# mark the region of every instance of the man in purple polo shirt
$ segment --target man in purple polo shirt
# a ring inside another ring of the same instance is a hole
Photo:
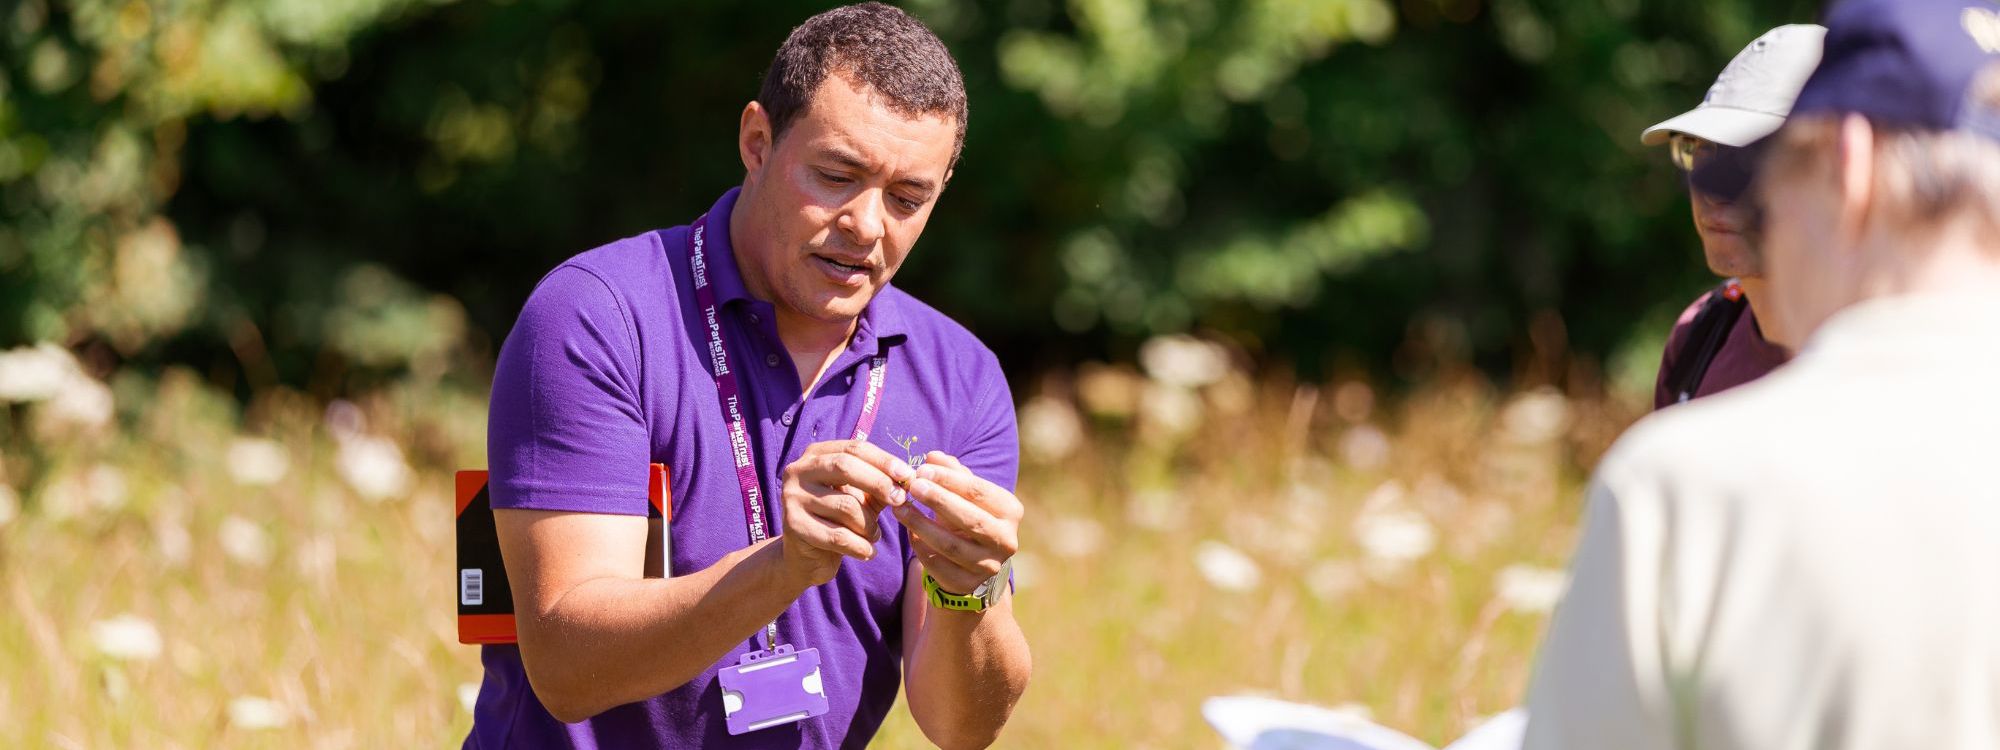
[[[910,711],[927,738],[943,747],[984,747],[996,738],[1032,671],[1027,643],[1012,614],[1008,571],[1023,507],[1012,493],[1019,454],[1010,394],[996,358],[971,333],[888,283],[922,231],[962,147],[967,111],[961,75],[947,48],[919,22],[891,7],[871,3],[826,11],[796,28],[777,53],[758,97],[741,112],[738,146],[747,175],[694,224],[624,239],[570,258],[538,283],[501,351],[490,410],[491,499],[518,617],[519,645],[484,647],[485,677],[466,747],[864,747],[906,684]],[[665,543],[649,539],[647,464],[669,466],[671,513]]]
[[[1748,45],[1724,69],[1697,108],[1649,128],[1641,136],[1645,146],[1669,144],[1675,166],[1686,173],[1703,160],[1737,165],[1741,182],[1721,192],[1689,189],[1692,214],[1710,270],[1728,280],[1687,307],[1670,333],[1656,383],[1655,409],[1726,390],[1758,378],[1788,361],[1785,335],[1757,312],[1770,305],[1761,252],[1754,241],[1757,219],[1739,196],[1750,180],[1750,161],[1742,148],[1781,128],[1796,98],[1820,59],[1826,29],[1817,25],[1801,24],[1776,27]]]

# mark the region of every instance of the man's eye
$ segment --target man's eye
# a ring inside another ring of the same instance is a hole
[[[923,204],[919,201],[914,201],[901,196],[896,196],[895,199],[901,207],[908,211],[913,212],[919,209]]]
[[[852,178],[823,171],[820,171],[819,174],[822,180],[832,185],[841,186],[847,185],[853,182]]]

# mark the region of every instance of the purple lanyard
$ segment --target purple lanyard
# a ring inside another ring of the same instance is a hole
[[[689,257],[694,289],[707,331],[711,368],[726,421],[751,544],[755,545],[770,538],[760,479],[751,454],[749,433],[742,409],[741,388],[731,366],[721,330],[718,301],[708,280],[704,251],[704,237],[707,218],[706,213],[692,225],[689,244]],[[886,372],[886,356],[879,354],[871,358],[866,368],[867,388],[852,440],[866,441],[878,414]],[[766,649],[775,649],[779,643],[775,619],[765,627]]]

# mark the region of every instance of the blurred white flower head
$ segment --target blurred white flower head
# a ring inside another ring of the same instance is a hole
[[[1149,383],[1144,389],[1140,404],[1141,417],[1144,422],[1167,436],[1178,437],[1187,435],[1200,425],[1202,417],[1202,402],[1195,393],[1181,388]]]
[[[328,405],[325,412],[325,421],[329,434],[337,441],[343,442],[365,436],[365,417],[359,407],[347,400],[335,400]]]
[[[192,540],[184,514],[177,511],[168,511],[156,516],[153,526],[155,541],[160,557],[169,564],[176,566],[187,563],[192,555]]]
[[[31,348],[19,348],[0,353],[0,402],[47,402],[46,416],[59,423],[99,428],[113,417],[113,398],[109,388],[84,372],[80,364],[68,350],[53,344],[44,343]]]
[[[1042,533],[1051,553],[1062,558],[1078,558],[1090,556],[1098,551],[1104,543],[1105,533],[1103,526],[1097,522],[1088,518],[1071,516],[1058,516],[1047,521]]]
[[[1050,463],[1059,462],[1070,457],[1083,441],[1083,424],[1076,410],[1068,401],[1042,394],[1031,399],[1019,411],[1020,440],[1023,451],[1034,459]]]
[[[1363,471],[1374,471],[1386,466],[1390,457],[1391,445],[1386,435],[1378,428],[1369,424],[1362,424],[1347,430],[1340,439],[1338,449],[1342,462],[1352,468]]]
[[[1412,562],[1427,556],[1434,549],[1437,539],[1435,530],[1428,520],[1417,512],[1402,508],[1387,508],[1363,513],[1355,520],[1354,531],[1357,539],[1370,560],[1379,563],[1398,564]]]
[[[231,443],[226,455],[226,462],[229,473],[237,483],[248,486],[263,486],[272,485],[282,481],[289,471],[289,458],[282,445],[272,440],[257,438],[238,438]]]
[[[221,522],[218,532],[220,545],[226,556],[235,561],[250,566],[261,566],[268,562],[271,552],[267,534],[258,524],[242,517],[230,515]]]
[[[94,622],[92,626],[92,640],[99,653],[110,658],[131,661],[149,661],[155,659],[161,654],[163,643],[157,628],[150,621],[132,614],[124,614],[108,619]]]
[[[1169,335],[1152,338],[1142,345],[1139,356],[1142,367],[1155,382],[1183,389],[1199,388],[1222,380],[1230,371],[1230,359],[1227,351],[1222,345],[1183,335]]]
[[[1196,546],[1194,561],[1200,574],[1212,585],[1222,590],[1241,592],[1252,590],[1261,583],[1261,572],[1255,561],[1233,547],[1214,541],[1205,541]]]
[[[465,711],[469,713],[474,712],[480,689],[479,684],[470,682],[459,683],[457,690],[457,694]]]
[[[1512,440],[1525,444],[1541,444],[1555,441],[1563,436],[1570,424],[1570,409],[1568,399],[1556,389],[1544,387],[1515,397],[1504,408],[1500,416],[1502,428]]]
[[[1566,590],[1569,582],[1569,574],[1564,570],[1520,564],[1505,567],[1496,577],[1496,595],[1514,611],[1532,614],[1545,613],[1553,610]]]
[[[59,391],[72,372],[78,369],[75,359],[66,349],[49,343],[44,343],[31,348],[18,348],[0,353],[0,401],[21,402],[34,402],[50,399]]]
[[[365,500],[377,502],[400,496],[406,491],[411,477],[411,472],[400,450],[393,442],[379,437],[357,436],[340,442],[335,461],[337,470],[344,480]]]
[[[85,475],[85,484],[91,505],[100,511],[114,511],[124,507],[128,497],[128,487],[122,471],[112,465],[100,463],[92,467]]]
[[[259,697],[245,696],[232,699],[228,707],[228,714],[230,725],[239,729],[255,731],[280,728],[288,724],[291,718],[290,711],[283,705],[270,699]]]

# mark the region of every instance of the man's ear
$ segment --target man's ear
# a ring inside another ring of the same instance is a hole
[[[1838,126],[1836,164],[1841,215],[1839,229],[1841,236],[1851,242],[1858,243],[1869,222],[1874,197],[1876,154],[1876,144],[1872,127],[1864,115],[1850,113],[1842,118]]]
[[[741,159],[747,174],[755,175],[769,159],[774,140],[771,123],[767,113],[754,99],[745,106],[739,122],[739,150]]]

